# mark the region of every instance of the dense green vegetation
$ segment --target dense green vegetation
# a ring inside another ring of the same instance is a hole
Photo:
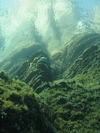
[[[63,52],[56,53],[56,54],[49,58],[49,56],[42,50],[40,50],[34,54],[28,59],[24,61],[21,60],[21,57],[18,56],[18,61],[13,64],[13,58],[9,60],[10,64],[5,62],[1,67],[1,71],[3,69],[8,72],[8,75],[4,72],[0,71],[0,124],[1,122],[0,129],[0,133],[100,133],[100,36],[97,34],[87,34],[89,35],[84,35],[77,37],[68,44],[65,48]]]

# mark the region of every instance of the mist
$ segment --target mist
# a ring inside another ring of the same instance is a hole
[[[99,0],[88,0],[18,0],[7,2],[6,3],[6,0],[1,0],[0,7],[0,62],[9,57],[15,52],[21,50],[21,49],[29,47],[36,43],[44,45],[48,50],[51,56],[53,53],[63,50],[64,46],[74,37],[81,34],[88,33],[97,32],[95,33],[100,33],[100,16],[99,18],[100,10],[100,4]]]

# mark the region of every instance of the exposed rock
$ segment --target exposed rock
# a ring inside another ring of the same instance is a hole
[[[10,57],[7,58],[7,59],[0,63],[1,69],[2,70],[3,70],[7,71],[10,75],[14,75],[19,68],[25,61],[29,60],[30,57],[38,51],[41,50],[46,51],[44,52],[48,53],[45,47],[43,47],[45,46],[37,43],[33,44],[32,46],[25,48],[22,49],[16,52]]]
[[[47,54],[40,50],[41,51],[36,52],[33,56],[30,57],[28,61],[24,62],[17,72],[16,73],[16,74],[19,78],[20,79],[25,82],[29,84],[29,85],[35,89],[37,89],[37,87],[42,86],[40,85],[45,83],[43,82],[49,82],[53,80],[53,74],[50,66],[50,62],[49,58]]]
[[[59,71],[58,75],[59,80],[61,77],[64,78],[71,78],[77,75],[78,74],[84,73],[88,70],[91,70],[96,67],[100,66],[100,35],[95,33],[93,34],[88,34],[79,36],[74,39],[64,48],[63,52],[59,54],[59,53],[51,58],[51,67],[52,65],[55,71],[58,65],[58,69],[56,71],[58,70]],[[59,75],[60,75],[61,75],[60,78]],[[57,59],[55,58],[58,57]]]

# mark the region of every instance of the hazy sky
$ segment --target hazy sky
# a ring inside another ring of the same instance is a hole
[[[100,2],[100,0],[80,0],[79,1],[81,5],[81,1],[82,1],[82,5],[85,5],[83,6],[87,8],[92,4],[93,4],[97,2]],[[12,4],[10,3],[21,1],[19,0],[0,0],[2,5],[8,6]],[[77,0],[75,0],[77,1],[79,0]],[[25,0],[23,0],[23,1],[24,1]]]
[[[6,6],[11,4],[12,2],[12,0],[1,0],[1,4]]]
[[[78,1],[80,4],[84,9],[88,10],[89,8],[92,8],[90,7],[91,5],[100,3],[100,0],[75,0],[76,2]],[[10,6],[13,3],[20,1],[20,0],[0,0],[0,2],[2,4],[2,6]],[[21,0],[22,1],[22,0]],[[24,0],[23,0],[24,1]]]
[[[13,54],[12,50],[13,51],[23,46],[23,47],[27,47],[26,44],[29,40],[29,43],[32,39],[32,43],[34,42],[35,34],[35,30],[37,30],[44,43],[48,45],[49,52],[54,50],[55,53],[55,47],[57,48],[56,49],[65,44],[74,34],[78,33],[82,33],[85,31],[90,32],[91,29],[97,32],[100,27],[95,23],[99,22],[99,12],[98,14],[96,10],[96,16],[94,15],[95,11],[95,5],[99,5],[100,4],[100,0],[56,0],[58,4],[55,3],[54,9],[54,13],[50,12],[53,10],[50,5],[48,8],[49,4],[47,4],[53,1],[51,0],[36,0],[36,6],[33,3],[35,0],[0,0],[0,8],[3,9],[9,8],[10,4],[12,6],[8,12],[4,12],[4,14],[0,16],[0,26],[2,26],[2,34],[6,39],[5,46],[6,46],[4,50],[0,56],[1,60],[5,58],[10,54]],[[71,1],[79,5],[80,8],[74,13],[73,10],[74,10],[69,3],[66,7],[65,2],[71,3],[69,2]],[[30,35],[24,38],[26,39],[25,43],[23,43],[23,39],[21,41],[21,34],[23,38],[23,34],[21,33],[24,33],[24,35]],[[95,21],[94,20],[91,24],[91,19],[89,19],[89,17],[94,19]],[[84,29],[84,25],[88,27],[88,29]],[[58,33],[60,37],[60,39],[57,39]],[[82,20],[86,19],[85,24]],[[59,3],[59,1],[63,4],[61,6]],[[89,26],[92,24],[92,28]],[[42,5],[43,2],[47,2],[43,4]],[[78,13],[82,13],[81,15]],[[21,1],[21,4],[19,4],[20,2]],[[13,47],[13,49],[10,48]],[[16,4],[18,3],[19,5]],[[99,9],[98,7],[97,10]],[[97,20],[98,17],[98,22]],[[30,39],[31,36],[31,40]]]
[[[1,5],[4,6],[10,6],[12,3],[20,1],[18,0],[0,0]]]

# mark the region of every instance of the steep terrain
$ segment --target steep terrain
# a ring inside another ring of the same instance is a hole
[[[100,131],[100,86],[100,35],[95,33],[91,34],[86,34],[78,36],[74,38],[67,44],[63,51],[57,53],[50,58],[47,51],[43,49],[39,48],[39,51],[33,52],[28,59],[22,58],[22,54],[16,56],[16,54],[10,59],[8,64],[6,63],[2,64],[1,70],[5,70],[12,78],[9,77],[3,72],[0,73],[0,104],[1,108],[0,117],[0,122],[2,122],[0,133],[4,133],[6,132],[10,133],[14,132],[19,133],[20,131],[23,133],[54,133],[99,133]],[[19,63],[14,60],[15,59],[19,61]]]

